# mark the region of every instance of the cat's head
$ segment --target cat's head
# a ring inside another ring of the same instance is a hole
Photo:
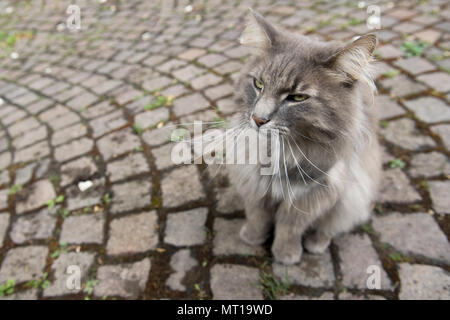
[[[363,93],[372,92],[375,88],[370,73],[372,55],[377,43],[376,35],[370,34],[365,35],[346,45],[334,42],[325,42],[314,40],[309,37],[281,30],[273,26],[259,14],[250,9],[249,21],[240,38],[241,44],[252,49],[253,56],[244,69],[238,83],[237,101],[246,107],[245,118],[249,125],[255,128],[279,129],[287,131],[295,139],[307,138],[325,143],[329,143],[340,137],[345,137],[363,107],[361,102]]]

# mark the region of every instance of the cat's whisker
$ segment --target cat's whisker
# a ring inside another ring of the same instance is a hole
[[[290,149],[290,151],[295,162],[297,169],[298,169],[302,179],[305,185],[307,185],[307,184],[302,172],[303,170],[299,164],[292,149],[291,145],[288,140],[288,145]]]

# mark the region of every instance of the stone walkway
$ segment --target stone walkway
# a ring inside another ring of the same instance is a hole
[[[354,232],[336,239],[326,254],[317,256],[305,254],[301,264],[287,268],[272,262],[268,245],[258,248],[247,247],[238,238],[238,231],[243,221],[241,202],[223,173],[212,179],[211,170],[202,165],[172,166],[168,133],[172,124],[225,119],[237,111],[232,99],[232,79],[242,67],[248,53],[236,43],[249,5],[286,28],[325,39],[349,40],[355,35],[367,32],[366,2],[336,1],[242,1],[196,1],[189,8],[187,0],[176,7],[167,1],[89,1],[81,2],[81,31],[70,31],[66,26],[68,1],[0,1],[0,104],[0,294],[9,299],[42,299],[53,298],[98,299],[228,298],[263,299],[450,299],[450,166],[449,162],[450,138],[450,8],[447,1],[410,1],[380,2],[382,30],[379,34],[377,81],[379,94],[374,101],[381,114],[380,135],[384,148],[384,175],[380,202],[376,205],[372,221]],[[372,265],[379,266],[381,290],[368,289],[366,282]],[[81,289],[67,289],[66,282],[71,272],[70,264],[81,272]]]

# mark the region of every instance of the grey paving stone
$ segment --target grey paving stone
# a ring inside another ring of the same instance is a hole
[[[229,219],[216,218],[214,222],[214,232],[213,251],[214,255],[222,255],[226,256],[233,255],[242,255],[249,256],[254,255],[259,256],[264,254],[264,249],[260,246],[255,247],[245,244],[239,237],[239,233],[241,228],[244,223],[244,219]]]
[[[315,255],[307,253],[303,253],[300,264],[289,266],[285,266],[278,263],[273,263],[273,272],[280,280],[298,285],[313,287],[332,287],[334,284],[334,271],[330,253],[327,251],[324,253],[319,255]]]
[[[174,146],[174,144],[168,144],[158,148],[152,149],[152,154],[155,159],[155,163],[158,170],[163,170],[171,167],[176,165],[175,164],[171,158],[171,153]]]
[[[450,162],[444,154],[434,151],[430,153],[421,153],[413,156],[410,162],[411,166],[409,172],[412,177],[421,177],[419,176],[428,177],[443,175],[446,175],[450,173]]]
[[[407,177],[400,168],[384,170],[380,188],[380,194],[379,199],[383,202],[406,203],[413,202],[421,200],[421,198],[417,191],[413,188],[409,181]]]
[[[259,283],[259,273],[258,269],[239,265],[225,264],[216,264],[211,269],[211,289],[214,300],[262,300],[263,297],[258,285]]]
[[[418,94],[426,90],[425,86],[419,83],[413,81],[408,77],[404,75],[400,75],[393,78],[386,79],[381,81],[382,86],[389,90],[392,94],[398,97],[403,97],[415,94]]]
[[[215,85],[221,82],[222,78],[215,75],[211,73],[208,73],[204,75],[196,78],[191,82],[192,87],[197,90],[200,90],[210,86]]]
[[[384,119],[398,116],[404,114],[405,114],[405,110],[403,109],[387,95],[380,95],[375,97],[375,106],[378,110],[379,116],[382,119]]]
[[[381,128],[380,132],[384,137],[388,141],[400,147],[405,149],[416,150],[420,150],[425,148],[434,146],[435,142],[431,138],[420,133],[420,132],[415,126],[414,121],[406,118],[402,119],[389,122],[387,128]]]
[[[239,107],[232,99],[228,98],[225,98],[220,100],[216,103],[218,108],[220,111],[221,112],[225,114],[231,114],[237,111],[238,111]]]
[[[132,181],[113,185],[112,188],[113,195],[111,211],[114,215],[125,211],[129,211],[138,209],[147,206],[151,204],[151,197],[152,185],[150,181],[144,180],[136,180]],[[132,191],[130,194],[130,190]]]
[[[54,154],[55,159],[60,162],[63,162],[76,157],[87,153],[91,151],[94,145],[94,143],[91,139],[87,138],[82,138],[65,144],[60,146],[55,149]]]
[[[125,179],[132,176],[139,175],[144,173],[148,173],[150,170],[148,165],[146,159],[142,153],[133,153],[120,160],[115,161],[111,162],[107,165],[107,173],[109,176],[111,182],[114,182]]]
[[[291,293],[291,294],[280,297],[279,300],[334,300],[334,294],[329,292],[325,292],[319,296],[313,296],[299,295]]]
[[[426,84],[433,89],[437,91],[444,92],[446,92],[450,90],[450,76],[448,73],[442,72],[434,72],[436,73],[431,73],[422,75],[416,78],[420,81]]]
[[[74,125],[55,132],[54,133],[52,137],[52,142],[51,142],[53,146],[57,146],[67,142],[71,140],[85,136],[87,133],[87,127],[84,125],[80,123]]]
[[[8,198],[9,190],[7,189],[3,189],[5,190],[0,190],[0,209],[6,209],[8,206]]]
[[[352,288],[367,289],[367,281],[370,275],[367,271],[370,266],[378,266],[380,269],[380,281],[381,289],[388,290],[393,288],[391,282],[383,268],[376,252],[372,245],[368,235],[361,235],[347,234],[335,239],[339,249],[339,254],[341,262],[340,264],[343,275],[342,283],[347,287]]]
[[[40,124],[35,118],[31,117],[24,119],[8,127],[8,131],[12,138],[13,137],[14,137],[27,132],[40,126]]]
[[[18,292],[15,293],[11,295],[0,297],[0,300],[37,300],[38,292],[38,290],[36,289],[29,289],[29,290]]]
[[[33,184],[28,187],[23,189],[20,193],[16,195],[16,212],[19,214],[36,209],[40,207],[46,205],[47,201],[52,200],[56,198],[56,194],[54,190],[53,186],[49,180],[39,180]]]
[[[63,253],[52,263],[52,270],[54,277],[54,279],[48,287],[43,290],[43,297],[60,296],[67,294],[76,294],[82,291],[82,289],[72,288],[67,285],[72,275],[67,268],[70,266],[76,266],[80,268],[80,284],[83,285],[89,277],[88,273],[94,262],[95,253],[83,252],[71,252],[67,253]]]
[[[233,93],[234,89],[231,85],[227,84],[223,84],[208,89],[205,91],[205,95],[210,99],[212,100],[216,100],[227,96]]]
[[[24,149],[22,149],[16,152],[15,155],[14,159],[14,163],[19,163],[23,162],[34,161],[38,159],[42,159],[50,154],[50,149],[47,141],[43,141],[36,144],[30,146]]]
[[[430,215],[426,213],[406,214],[394,213],[387,216],[377,216],[373,218],[373,226],[380,235],[380,241],[389,243],[402,253],[407,255],[411,253],[434,259],[444,261],[448,263],[450,260],[450,246],[444,234]]]
[[[166,107],[162,107],[154,110],[148,111],[141,113],[137,114],[135,117],[135,121],[134,123],[143,129],[144,129],[156,126],[159,123],[165,121],[169,119],[169,111]]]
[[[9,225],[10,215],[7,213],[0,213],[0,249],[3,245],[3,242]]]
[[[127,124],[128,121],[124,118],[122,111],[118,110],[119,111],[110,112],[103,116],[90,121],[89,125],[92,129],[94,138],[97,138],[107,133],[117,129]]]
[[[203,110],[209,107],[209,102],[198,93],[196,93],[191,95],[180,98],[175,100],[173,104],[173,109],[174,113],[178,116],[182,116],[188,114],[201,110]]]
[[[86,108],[81,112],[81,114],[84,118],[91,119],[99,117],[107,114],[110,113],[115,110],[115,107],[109,102],[111,101],[104,101]],[[90,124],[94,131],[95,125]]]
[[[43,126],[40,127],[36,129],[32,130],[31,130],[20,136],[15,138],[12,143],[13,146],[17,149],[21,149],[23,148],[31,145],[38,141],[42,140],[46,138],[48,134],[47,132],[47,128]]]
[[[401,287],[399,297],[402,300],[450,300],[450,275],[439,267],[423,265],[414,265],[406,263],[400,264],[399,273],[401,283]]]
[[[406,107],[412,110],[416,114],[417,118],[425,122],[430,123],[445,121],[450,121],[450,107],[445,104],[442,100],[436,98],[430,97],[422,97],[417,99],[411,100],[405,102]]]
[[[103,243],[104,233],[105,216],[103,212],[99,212],[97,213],[87,214],[65,217],[62,227],[60,239],[60,242],[73,244],[77,244],[96,243],[100,244]]]
[[[142,138],[147,145],[151,146],[157,146],[161,145],[170,141],[170,137],[172,132],[175,128],[170,124],[167,125],[160,128],[151,130],[144,133],[143,132]]]
[[[166,279],[166,284],[171,290],[180,291],[186,291],[186,287],[183,283],[186,273],[196,266],[198,265],[198,261],[191,257],[190,249],[183,249],[178,251],[171,257],[170,264],[171,268],[175,271]]]
[[[43,274],[43,270],[45,266],[46,258],[49,250],[43,246],[26,246],[12,249],[8,251],[2,263],[0,271],[0,283],[3,283],[10,279],[14,279],[17,284],[22,282],[39,279]]]
[[[75,110],[80,111],[92,104],[93,104],[98,98],[94,95],[90,93],[86,92],[84,93],[76,96],[72,99],[67,102],[66,105]]]
[[[191,48],[187,50],[178,55],[178,58],[185,60],[191,61],[194,60],[203,55],[206,53],[206,50],[197,48]]]
[[[0,154],[0,170],[1,170],[8,167],[10,165],[12,158],[11,153],[9,152],[4,152]]]
[[[440,137],[445,147],[449,150],[450,150],[450,125],[444,124],[440,124],[442,125],[436,125],[432,127],[432,131],[436,132]]]
[[[185,67],[172,72],[172,75],[179,80],[184,82],[188,81],[192,79],[196,76],[199,75],[204,72],[204,70],[192,65],[189,65]]]
[[[135,150],[140,144],[138,137],[132,133],[131,129],[127,128],[107,135],[100,139],[97,143],[98,148],[104,159],[106,161],[129,151]]]
[[[110,224],[110,236],[106,247],[108,255],[129,254],[143,252],[154,249],[158,245],[157,215],[155,211],[127,216],[121,218],[113,219]]]
[[[207,208],[198,208],[191,210],[169,214],[167,217],[167,224],[165,232],[164,242],[177,246],[190,246],[203,244],[206,239],[206,234],[205,223],[207,218],[208,210]]]
[[[199,200],[205,197],[205,194],[202,186],[200,182],[200,178],[195,165],[188,165],[175,169],[163,178],[161,183],[163,202],[164,207],[175,207],[193,201]]]
[[[37,213],[29,214],[19,217],[13,224],[10,233],[10,237],[14,243],[21,244],[26,242],[30,240],[44,240],[50,238],[56,225],[56,217],[46,208],[41,210]]]
[[[449,196],[450,190],[450,181],[429,181],[430,190],[429,190],[433,208],[439,213],[444,214],[450,214],[450,200]]]
[[[86,156],[66,163],[62,165],[60,170],[61,174],[61,179],[60,183],[63,187],[78,181],[84,181],[88,179],[98,172],[97,166],[91,157]]]
[[[394,62],[394,65],[408,72],[413,75],[415,75],[426,72],[434,70],[436,67],[425,59],[420,57],[412,57],[410,58],[398,60]]]
[[[92,186],[88,189],[84,191],[80,190],[78,185],[74,185],[69,187],[66,191],[66,196],[67,210],[71,211],[93,206],[100,203],[105,192],[105,178],[99,178],[97,179],[89,180],[92,182]]]
[[[17,185],[23,185],[27,183],[31,180],[33,174],[34,168],[35,168],[37,164],[36,163],[32,163],[28,165],[19,169],[15,172],[15,177],[14,184]]]
[[[94,295],[98,297],[109,296],[120,296],[125,298],[136,299],[142,294],[145,289],[145,286],[147,282],[151,266],[150,259],[146,258],[138,262],[116,265],[110,265],[100,266],[97,272],[97,277],[98,283],[94,289]]]
[[[338,300],[386,300],[385,298],[381,296],[371,295],[360,295],[354,294],[347,292],[343,292],[338,294]]]

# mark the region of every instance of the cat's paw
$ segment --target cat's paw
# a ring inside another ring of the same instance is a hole
[[[300,244],[298,247],[297,245],[293,246],[287,246],[279,247],[274,245],[273,247],[272,245],[272,253],[276,261],[285,265],[291,265],[296,264],[300,262],[303,250]]]
[[[266,234],[262,235],[255,232],[248,228],[247,224],[244,224],[241,229],[239,234],[242,241],[252,246],[257,246],[261,245],[267,240],[267,236]]]
[[[313,234],[305,238],[304,245],[305,249],[309,252],[315,254],[321,254],[325,252],[329,245],[331,240],[330,238],[316,234]]]

